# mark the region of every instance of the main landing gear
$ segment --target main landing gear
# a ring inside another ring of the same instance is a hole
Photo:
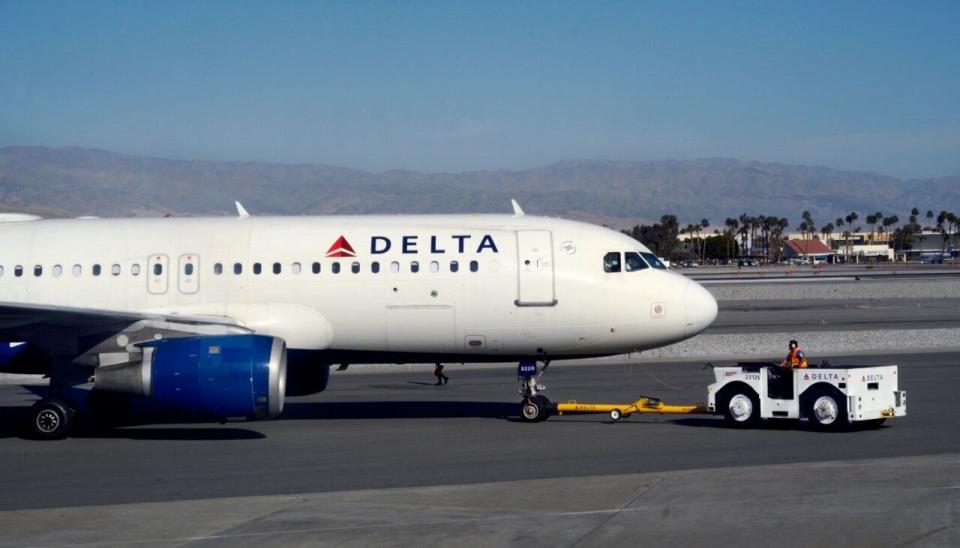
[[[37,439],[44,440],[50,440],[61,439],[67,436],[72,427],[76,411],[67,401],[57,398],[49,398],[38,401],[31,407],[29,415],[29,422],[31,434]]]
[[[521,404],[521,418],[527,422],[540,422],[546,420],[555,411],[555,405],[540,393],[546,390],[545,386],[538,382],[549,366],[550,361],[545,361],[538,374],[536,361],[521,361],[518,367],[518,379],[520,386],[519,392],[523,397]]]

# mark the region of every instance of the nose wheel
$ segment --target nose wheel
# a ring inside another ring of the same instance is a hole
[[[521,418],[527,422],[540,422],[546,420],[555,411],[555,405],[540,393],[546,390],[545,386],[539,382],[549,365],[550,361],[545,361],[538,374],[536,361],[524,361],[519,363],[518,372],[518,378],[520,385],[520,393],[523,397],[521,404]]]

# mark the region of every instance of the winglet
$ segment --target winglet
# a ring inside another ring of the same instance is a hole
[[[515,216],[522,216],[525,214],[523,210],[519,204],[515,199],[511,199],[511,202],[513,210]]]
[[[235,204],[239,218],[246,218],[251,217],[249,213],[239,201],[235,201]]]

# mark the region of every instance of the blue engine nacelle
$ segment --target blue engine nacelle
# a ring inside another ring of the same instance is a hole
[[[272,418],[280,414],[285,403],[287,355],[285,342],[277,337],[246,335],[205,336],[159,340],[138,344],[143,350],[143,360],[140,364],[97,368],[95,375],[95,389],[143,395],[166,405],[221,417],[246,417],[252,419]]]

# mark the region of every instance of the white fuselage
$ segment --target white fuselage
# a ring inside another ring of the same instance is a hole
[[[550,357],[606,355],[658,347],[688,338],[707,328],[717,315],[717,303],[700,285],[668,270],[647,267],[636,271],[605,272],[604,256],[612,252],[650,252],[640,243],[615,231],[583,223],[532,216],[486,215],[372,216],[46,220],[0,223],[0,302],[88,309],[228,318],[258,332],[284,338],[291,349],[453,355],[494,360],[499,356],[541,355]],[[342,236],[348,246],[336,245]]]

